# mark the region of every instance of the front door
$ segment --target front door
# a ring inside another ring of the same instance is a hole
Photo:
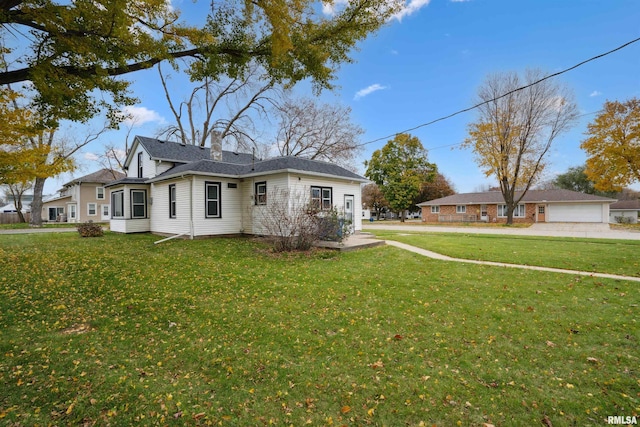
[[[480,220],[483,221],[488,221],[487,205],[481,205],[481,209]]]
[[[354,226],[354,195],[344,195],[344,218],[348,225],[349,224],[352,230]]]
[[[537,210],[537,222],[546,222],[546,209],[545,205],[538,205]]]

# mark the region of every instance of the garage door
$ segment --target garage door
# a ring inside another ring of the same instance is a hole
[[[548,206],[547,222],[552,222],[603,222],[603,210],[602,205],[598,204],[552,204]]]

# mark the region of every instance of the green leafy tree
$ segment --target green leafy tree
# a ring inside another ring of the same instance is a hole
[[[476,156],[476,161],[486,175],[496,177],[507,208],[507,224],[513,224],[513,212],[531,186],[539,179],[548,162],[547,155],[554,140],[573,125],[577,117],[577,108],[567,88],[550,80],[541,80],[544,76],[540,70],[527,70],[523,78],[516,73],[500,73],[489,76],[478,90],[478,121],[469,125],[469,136],[462,145],[463,148],[471,148]]]
[[[456,192],[454,186],[446,176],[438,172],[432,181],[423,183],[417,198],[414,200],[415,204],[440,198],[455,194]]]
[[[388,207],[389,203],[384,196],[378,185],[374,183],[365,185],[362,189],[362,201],[368,208],[373,210],[376,214],[376,218],[380,219],[382,211]]]
[[[178,9],[173,8],[167,0],[76,0],[71,2],[46,0],[0,1],[0,26],[11,36],[1,39],[0,48],[8,57],[8,67],[0,72],[0,86],[29,81],[35,93],[34,101],[43,117],[53,120],[64,119],[83,121],[94,116],[102,109],[114,114],[117,106],[134,102],[128,91],[129,83],[118,76],[149,68],[163,61],[186,61],[189,65],[187,72],[195,82],[224,75],[234,78],[242,75],[253,59],[262,65],[271,79],[290,84],[306,79],[312,81],[316,89],[329,88],[339,64],[350,61],[350,52],[358,42],[381,27],[400,8],[400,2],[383,0],[353,0],[331,17],[324,16],[315,1],[307,0],[245,1],[197,2],[202,14],[207,16],[206,23],[199,28],[184,22]]]
[[[558,188],[565,189],[590,194],[598,195],[606,197],[611,197],[615,196],[616,192],[606,192],[596,189],[594,182],[589,179],[586,173],[586,165],[580,165],[582,166],[571,167],[564,173],[557,176],[553,182],[554,186]]]
[[[581,148],[586,151],[588,157],[586,163],[586,175],[594,182],[597,189],[607,191],[619,191],[625,186],[640,181],[640,99],[634,98],[624,102],[610,101],[605,102],[602,111],[588,127],[586,134],[589,137],[582,141]]]
[[[408,134],[399,134],[392,140],[388,141],[384,147],[374,152],[371,159],[365,163],[366,171],[365,175],[379,186],[383,194],[389,203],[389,206],[400,214],[401,221],[404,221],[404,212],[413,206],[424,182],[431,182],[435,177],[437,170],[436,165],[428,162],[427,153],[419,139]]]

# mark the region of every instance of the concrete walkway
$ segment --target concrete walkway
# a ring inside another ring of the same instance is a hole
[[[630,281],[640,282],[640,277],[625,276],[602,273],[580,271],[554,268],[505,263],[497,262],[473,260],[454,258],[410,245],[395,241],[385,240],[386,244],[419,254],[430,258],[445,261],[460,262],[464,263],[485,265],[533,270],[568,274],[612,279]]]
[[[588,238],[616,239],[627,240],[640,240],[640,232],[633,230],[611,229],[608,224],[551,223],[539,224],[534,224],[529,227],[489,227],[457,226],[424,225],[419,221],[408,221],[404,224],[381,221],[363,223],[363,229],[372,231],[379,230],[385,230],[409,232],[444,232],[470,234],[519,235],[530,236],[542,236]]]
[[[5,234],[23,234],[44,233],[54,233],[71,232],[75,232],[78,230],[75,228],[60,228],[50,227],[52,228],[46,227],[48,228],[39,228],[17,229],[6,229],[0,230],[0,235]]]

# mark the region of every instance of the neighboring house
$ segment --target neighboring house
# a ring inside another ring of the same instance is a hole
[[[110,220],[110,204],[105,184],[124,177],[123,173],[107,169],[102,169],[98,171],[73,180],[63,185],[58,197],[43,202],[42,213],[42,220],[52,222],[67,222],[72,223],[92,221],[97,222],[105,222]]]
[[[212,149],[137,136],[125,161],[126,177],[108,184],[111,203],[110,231],[126,233],[147,232],[163,235],[183,235],[192,237],[233,234],[264,234],[259,217],[272,202],[270,195],[275,191],[288,191],[314,205],[321,211],[335,208],[351,222],[354,230],[361,230],[361,195],[360,186],[366,179],[335,164],[296,157],[280,157],[264,160],[257,159],[251,154],[222,151],[220,142],[212,144]]]
[[[514,211],[513,219],[514,223],[555,222],[564,222],[609,223],[609,206],[617,200],[598,196],[566,190],[529,190]],[[507,209],[501,192],[497,191],[490,192],[458,194],[417,204],[422,208],[422,222],[473,222],[477,221],[492,222],[506,222]]]
[[[612,223],[621,223],[625,222],[634,224],[638,222],[638,218],[640,214],[640,199],[632,199],[628,200],[620,200],[610,205],[609,222]]]

